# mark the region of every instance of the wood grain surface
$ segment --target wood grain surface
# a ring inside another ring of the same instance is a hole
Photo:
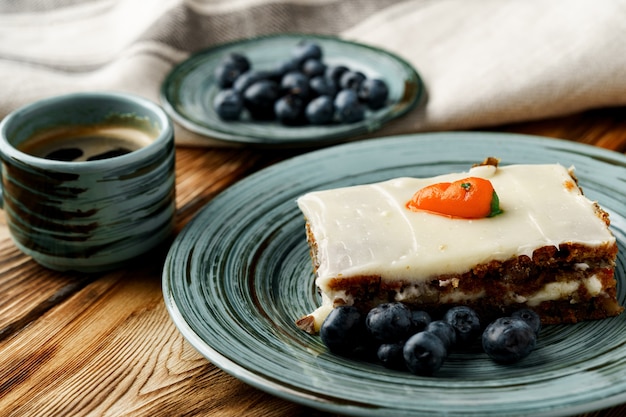
[[[331,415],[280,399],[244,384],[215,367],[196,352],[179,334],[165,309],[161,289],[161,269],[170,242],[137,261],[132,267],[106,274],[88,275],[52,272],[37,265],[14,246],[9,236],[3,214],[0,210],[0,416],[310,416],[325,417]],[[228,186],[262,168],[305,151],[283,151],[242,148],[181,148],[177,148],[177,233],[208,202]],[[489,130],[540,135],[595,145],[622,153],[626,153],[626,107],[591,111],[562,118],[497,127]],[[626,415],[626,404],[615,408],[584,414],[585,417],[621,417]]]

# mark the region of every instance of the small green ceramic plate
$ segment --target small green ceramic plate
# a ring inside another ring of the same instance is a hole
[[[161,101],[167,112],[180,124],[191,131],[210,138],[236,143],[286,147],[322,145],[341,141],[377,130],[385,123],[406,113],[418,105],[424,94],[424,87],[418,74],[405,60],[383,50],[329,36],[299,35],[286,34],[248,39],[214,47],[197,53],[173,68],[162,84]],[[362,71],[366,76],[380,78],[387,82],[389,89],[389,105],[377,111],[368,111],[363,121],[349,124],[336,124],[325,126],[284,126],[277,122],[255,122],[246,117],[239,121],[223,121],[217,115],[212,105],[213,99],[219,90],[213,75],[214,69],[228,52],[239,52],[248,56],[254,68],[269,70],[288,58],[293,47],[303,39],[315,41],[321,46],[326,64],[342,64],[352,69]]]
[[[626,402],[626,313],[615,318],[572,325],[547,326],[542,331],[535,352],[516,365],[498,366],[480,351],[452,353],[436,377],[426,378],[327,353],[319,338],[297,330],[293,320],[313,310],[318,304],[304,230],[304,221],[294,199],[308,191],[384,180],[400,176],[428,176],[464,170],[488,156],[500,156],[503,164],[526,163],[559,163],[565,166],[574,165],[585,195],[597,201],[609,212],[620,249],[617,268],[619,300],[626,304],[626,156],[602,149],[553,139],[494,133],[436,133],[370,140],[341,145],[305,154],[265,169],[232,186],[209,203],[176,239],[166,260],[163,277],[164,298],[172,318],[186,339],[206,358],[237,378],[279,397],[335,413],[381,417],[398,416],[558,416],[571,415]]]

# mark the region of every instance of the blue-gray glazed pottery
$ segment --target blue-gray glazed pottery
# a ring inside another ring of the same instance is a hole
[[[174,135],[172,123],[161,107],[146,99],[124,93],[95,92],[72,94],[44,99],[15,110],[0,123],[0,158],[2,165],[2,206],[11,235],[16,245],[37,262],[51,269],[64,271],[97,272],[118,268],[138,256],[154,248],[172,233],[175,208],[175,160]],[[151,140],[138,149],[122,155],[87,161],[69,161],[48,159],[18,150],[37,133],[69,127],[87,127],[111,123],[121,123],[130,128],[148,130],[153,133]]]

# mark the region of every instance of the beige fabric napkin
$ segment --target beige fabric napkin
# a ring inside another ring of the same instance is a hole
[[[556,0],[492,0],[470,1],[461,0],[429,1],[416,0],[390,7],[341,34],[346,37],[384,47],[404,57],[418,68],[426,83],[429,97],[427,105],[395,126],[396,131],[411,131],[473,128],[557,116],[597,107],[626,104],[626,1]]]
[[[94,0],[87,2],[72,0],[50,0],[46,1],[0,2],[0,118],[19,106],[43,97],[75,91],[102,90],[129,91],[157,101],[161,82],[174,65],[196,51],[222,42],[276,32],[308,32],[331,34],[385,48],[405,58],[415,66],[427,86],[427,101],[423,106],[382,129],[377,135],[439,130],[476,128],[561,115],[597,107],[626,105],[626,0],[282,0],[271,2],[267,0]],[[179,128],[176,137],[180,144],[213,145],[213,141]]]

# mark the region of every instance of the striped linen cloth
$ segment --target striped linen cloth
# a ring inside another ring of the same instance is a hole
[[[626,0],[300,0],[0,0],[0,118],[22,105],[44,97],[75,91],[103,90],[126,91],[157,101],[161,82],[174,65],[196,51],[221,43],[260,35],[283,32],[330,34],[388,49],[412,63],[424,79],[427,90],[427,103],[376,133],[380,135],[425,131],[477,128],[562,115],[598,107],[626,105]],[[212,141],[179,128],[176,139],[182,144],[212,145]]]

